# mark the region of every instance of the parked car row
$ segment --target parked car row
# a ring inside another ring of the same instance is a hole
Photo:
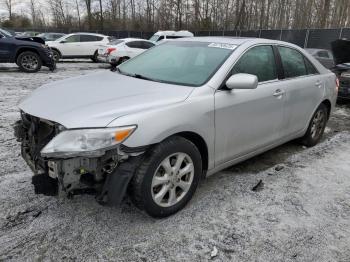
[[[70,34],[54,33],[40,33],[30,31],[14,36],[14,32],[9,32],[0,28],[0,62],[15,62],[24,72],[36,72],[40,69],[42,65],[47,66],[52,70],[55,68],[55,64],[61,59],[72,58],[88,58],[95,62],[109,63],[114,67],[140,54],[150,48],[164,41],[174,39],[190,37],[195,36],[190,31],[160,31],[156,33],[148,40],[136,38],[132,38],[116,39],[112,37],[100,34],[90,33],[74,33]],[[344,98],[350,98],[350,64],[346,64],[350,61],[350,42],[346,40],[338,40],[332,43],[332,50],[306,48],[305,50],[320,62],[322,65],[336,73],[340,81],[339,97]],[[25,50],[31,53],[26,55],[20,55]]]
[[[140,54],[163,40],[187,37],[193,37],[193,34],[187,31],[160,31],[154,34],[149,41],[144,39],[131,38],[119,39],[104,35],[92,33],[74,33],[70,34],[52,33],[39,33],[31,31],[24,32],[20,34],[0,29],[0,62],[13,62],[19,65],[21,70],[27,72],[36,72],[40,69],[42,65],[47,65],[51,69],[55,68],[55,63],[61,59],[70,58],[89,58],[95,62],[102,62],[109,63],[114,66],[123,62]],[[23,57],[19,55],[25,48],[32,55]],[[54,62],[50,62],[53,58]],[[38,47],[37,43],[41,44]],[[46,54],[45,58],[43,54]]]

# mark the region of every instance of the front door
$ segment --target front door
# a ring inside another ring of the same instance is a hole
[[[62,40],[59,45],[59,49],[63,56],[77,56],[81,55],[82,51],[80,39],[80,35],[71,35]]]
[[[274,143],[281,137],[280,133],[283,121],[284,97],[284,92],[280,87],[280,83],[278,79],[275,55],[272,46],[265,45],[253,47],[244,54],[235,65],[231,73],[249,73],[257,76],[259,81],[258,89],[248,90],[218,90],[215,94],[215,127],[216,129],[215,142],[216,166]]]

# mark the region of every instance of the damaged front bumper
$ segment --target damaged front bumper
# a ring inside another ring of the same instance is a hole
[[[15,123],[14,127],[16,139],[21,143],[21,152],[22,156],[34,173],[32,181],[35,189],[35,193],[49,195],[56,195],[63,192],[70,197],[77,194],[87,193],[96,195],[96,199],[101,203],[119,204],[124,196],[129,182],[132,177],[134,172],[132,168],[126,169],[121,167],[132,160],[136,169],[136,163],[141,157],[146,148],[139,148],[135,150],[127,148],[122,145],[118,145],[114,148],[110,149],[100,156],[79,156],[68,158],[46,158],[41,155],[41,151],[58,133],[62,131],[62,127],[56,123],[35,117],[21,112],[21,119]]]

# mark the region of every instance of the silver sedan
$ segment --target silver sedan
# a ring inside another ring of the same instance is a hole
[[[206,37],[167,41],[120,65],[115,72],[107,71],[48,84],[38,89],[20,104],[21,118],[15,125],[16,136],[22,143],[22,155],[34,172],[33,181],[36,192],[53,195],[60,189],[69,195],[93,191],[100,203],[119,204],[127,191],[135,205],[155,217],[169,216],[183,208],[192,197],[200,180],[225,168],[291,140],[299,138],[303,145],[312,146],[320,141],[328,119],[334,107],[337,95],[337,83],[335,75],[324,67],[309,54],[297,46],[284,42],[263,39]]]

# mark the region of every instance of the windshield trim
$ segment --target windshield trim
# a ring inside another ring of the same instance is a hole
[[[234,52],[237,49],[238,45],[236,45],[236,48],[231,50],[224,58],[221,63],[218,64],[218,65],[203,83],[199,84],[181,83],[172,81],[164,80],[154,81],[157,79],[145,79],[139,78],[139,79],[147,81],[151,81],[156,82],[169,84],[182,86],[195,87],[200,87],[206,85],[213,77]],[[119,68],[122,64],[121,64],[117,67],[117,72],[123,75],[136,78],[135,75],[125,72]],[[127,61],[123,63],[123,64],[127,64],[130,60]],[[188,42],[198,42],[196,41],[185,41]],[[177,40],[172,40],[175,41]],[[200,42],[203,43],[205,42]],[[153,49],[156,45],[153,48],[152,46]]]

